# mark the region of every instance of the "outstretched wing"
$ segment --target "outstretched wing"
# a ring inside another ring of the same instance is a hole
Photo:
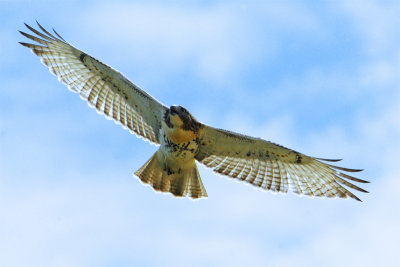
[[[203,129],[199,148],[196,159],[203,164],[211,168],[216,172],[247,182],[263,189],[286,193],[289,189],[298,194],[303,194],[311,196],[339,197],[344,198],[348,196],[357,200],[362,201],[348,190],[344,186],[363,192],[368,192],[363,189],[347,181],[348,180],[363,183],[369,182],[348,175],[339,171],[352,172],[357,172],[362,170],[349,169],[331,165],[321,161],[335,162],[339,160],[333,160],[314,158],[284,147],[264,140],[210,127],[205,125]]]
[[[90,106],[96,108],[101,113],[126,127],[132,132],[145,138],[154,143],[159,144],[159,131],[161,127],[161,120],[164,113],[167,108],[127,79],[119,72],[74,47],[65,41],[58,33],[53,30],[55,35],[51,34],[38,23],[41,32],[25,24],[27,28],[41,38],[20,31],[21,34],[37,43],[33,44],[20,42],[20,44],[31,49],[51,71],[55,75],[74,92],[80,94],[81,98],[87,101]]]

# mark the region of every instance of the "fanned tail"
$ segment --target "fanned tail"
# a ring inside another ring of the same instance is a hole
[[[208,196],[203,185],[195,162],[193,160],[193,167],[184,171],[177,173],[172,173],[162,166],[158,157],[158,151],[134,174],[139,177],[143,183],[149,184],[157,191],[173,193],[172,194],[177,197],[181,197],[188,196],[195,199]]]

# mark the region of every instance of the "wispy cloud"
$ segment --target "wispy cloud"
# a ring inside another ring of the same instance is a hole
[[[272,57],[276,57],[279,52],[279,35],[288,36],[287,30],[294,34],[309,33],[317,36],[322,33],[315,21],[317,19],[308,10],[297,4],[289,5],[253,1],[247,4],[235,3],[221,3],[205,5],[185,5],[122,3],[109,4],[103,3],[89,10],[83,20],[86,29],[98,29],[92,36],[105,44],[115,46],[115,40],[119,40],[119,48],[125,49],[139,62],[144,62],[167,73],[183,68],[187,68],[203,79],[218,81],[222,79],[232,79],[239,73],[256,64],[267,61]],[[112,17],[112,20],[105,20],[103,16]],[[103,39],[104,34],[109,38]],[[121,56],[119,52],[115,56]]]
[[[372,0],[367,2],[355,0],[356,1],[343,1],[340,6],[341,10],[350,17],[352,23],[351,27],[355,27],[359,32],[359,33],[365,40],[363,49],[375,56],[381,56],[383,55],[388,56],[398,49],[397,43],[399,42],[399,30],[397,26],[400,22],[400,20],[397,15],[400,11],[400,7],[396,1],[386,1],[384,2]]]
[[[132,174],[155,151],[155,147],[145,143],[98,115],[50,75],[34,56],[9,44],[9,38],[16,46],[16,35],[5,34],[23,25],[21,21],[1,26],[1,49],[0,135],[0,211],[3,215],[0,225],[0,263],[5,266],[55,266],[182,265],[186,264],[243,266],[244,264],[282,266],[398,265],[397,244],[400,237],[396,228],[400,221],[396,206],[400,199],[397,156],[400,145],[398,117],[400,113],[398,31],[398,5],[356,1],[309,6],[306,2],[277,3],[273,1],[225,2],[202,4],[130,3],[118,2],[81,5],[40,3],[34,9],[68,40],[126,74],[134,82],[163,98],[168,105],[173,102],[194,108],[193,113],[207,123],[271,140],[315,156],[344,158],[344,167],[366,168],[359,176],[373,182],[365,187],[372,193],[361,196],[364,202],[302,198],[296,196],[266,193],[222,177],[203,167],[199,168],[210,198],[204,201],[178,200],[143,186]],[[24,10],[27,20],[37,18],[36,12]],[[73,12],[76,16],[67,23],[63,20]]]

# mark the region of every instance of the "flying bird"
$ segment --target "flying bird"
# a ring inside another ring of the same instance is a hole
[[[285,193],[289,191],[299,194],[318,197],[330,197],[351,198],[362,201],[347,188],[367,193],[367,191],[350,182],[369,183],[345,173],[362,171],[357,169],[350,169],[332,165],[337,160],[317,158],[309,156],[268,141],[212,127],[200,122],[184,107],[174,105],[167,107],[127,79],[121,73],[71,45],[66,41],[53,29],[54,34],[49,32],[38,23],[39,30],[25,24],[32,34],[20,31],[21,34],[36,43],[19,43],[32,50],[58,79],[67,85],[70,90],[78,94],[99,112],[119,123],[133,133],[159,146],[155,153],[135,174],[144,184],[149,184],[157,191],[168,192],[178,197],[188,196],[195,199],[208,196],[197,169],[196,161],[212,169],[217,173],[243,181],[265,190]]]

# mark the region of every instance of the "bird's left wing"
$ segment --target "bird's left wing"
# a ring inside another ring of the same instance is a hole
[[[211,127],[204,125],[201,132],[198,151],[195,157],[198,161],[217,172],[249,183],[263,189],[286,193],[289,188],[295,193],[313,196],[338,197],[345,198],[348,196],[357,200],[361,200],[343,186],[346,186],[362,192],[368,192],[363,189],[347,181],[348,180],[363,183],[368,183],[366,181],[356,178],[339,171],[356,172],[361,170],[349,169],[340,167],[321,162],[324,161],[339,161],[335,160],[321,159],[310,157],[295,151],[267,141]]]
[[[162,117],[167,108],[151,96],[132,83],[119,72],[104,64],[87,54],[67,43],[58,33],[54,31],[54,35],[47,31],[38,22],[38,25],[42,32],[35,29],[26,24],[27,28],[40,37],[37,37],[20,31],[21,34],[39,44],[34,44],[19,42],[24,46],[30,48],[41,60],[59,80],[66,84],[70,90],[80,94],[81,98],[87,101],[90,107],[94,107],[97,111],[114,120],[138,135],[143,137],[154,143],[159,144],[159,133]]]

